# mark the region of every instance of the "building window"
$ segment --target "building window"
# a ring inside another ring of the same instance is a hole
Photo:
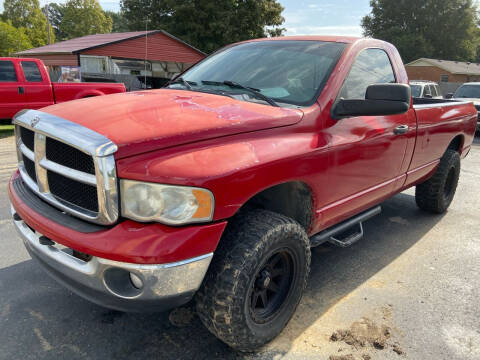
[[[449,76],[447,75],[441,75],[440,80],[442,82],[448,82],[449,78]]]
[[[466,82],[470,82],[470,76],[467,75],[466,78]]]

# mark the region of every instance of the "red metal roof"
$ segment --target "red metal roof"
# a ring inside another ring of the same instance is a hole
[[[87,50],[121,42],[127,40],[143,37],[147,34],[149,36],[154,34],[161,33],[172,39],[189,47],[204,56],[204,53],[179,39],[168,33],[162,30],[151,30],[146,32],[144,31],[118,33],[100,34],[90,35],[69,40],[64,41],[49,45],[23,51],[16,53],[18,55],[65,54],[75,54]]]
[[[148,38],[143,37],[138,37],[81,51],[81,55],[87,55],[108,56],[116,58],[138,59],[143,61],[143,59],[161,61],[168,61],[184,63],[195,63],[204,58],[204,54],[182,42],[163,33],[148,34]]]

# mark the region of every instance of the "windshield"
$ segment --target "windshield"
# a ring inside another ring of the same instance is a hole
[[[265,103],[264,99],[245,89],[225,85],[224,81],[237,83],[257,91],[276,102],[297,105],[311,105],[316,99],[343,51],[345,44],[341,43],[314,41],[295,41],[284,40],[280,41],[268,41],[252,42],[236,45],[214,54],[185,72],[182,76],[182,80],[169,85],[170,88],[187,88],[186,81],[193,91],[214,91],[236,95],[240,95],[239,99]]]
[[[421,93],[422,86],[420,85],[410,85],[412,94],[412,97],[420,97]]]
[[[456,91],[454,95],[455,98],[480,98],[480,85],[461,85]]]

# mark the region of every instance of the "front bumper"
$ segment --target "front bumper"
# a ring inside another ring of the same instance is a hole
[[[188,302],[200,286],[208,268],[214,251],[226,225],[226,222],[180,227],[170,227],[155,223],[142,224],[127,220],[110,227],[103,227],[85,222],[65,214],[43,201],[30,191],[23,183],[17,171],[11,178],[8,189],[11,205],[11,211],[15,227],[32,257],[54,278],[62,284],[86,299],[106,307],[124,311],[162,311]]]
[[[155,265],[149,264],[137,264],[121,262],[95,257],[80,258],[68,248],[61,249],[52,243],[47,245],[48,240],[28,226],[11,207],[15,227],[21,237],[26,248],[32,257],[39,262],[49,275],[77,294],[93,302],[106,307],[123,311],[162,311],[188,302],[199,287],[208,268],[213,254],[207,254],[179,262]],[[134,274],[142,286],[134,286],[129,274]]]

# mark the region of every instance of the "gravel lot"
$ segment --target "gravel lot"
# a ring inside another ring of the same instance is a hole
[[[12,137],[0,139],[0,231],[3,250],[0,254],[0,359],[184,359],[330,359],[334,360],[401,359],[480,359],[480,216],[478,210],[480,199],[480,143],[476,144],[462,166],[461,178],[456,197],[448,213],[443,216],[433,216],[417,210],[411,189],[383,203],[383,214],[367,222],[365,226],[366,238],[348,249],[324,247],[314,249],[309,285],[294,318],[278,338],[256,354],[243,355],[233,352],[205,330],[190,306],[160,314],[127,314],[108,310],[87,302],[63,288],[44,274],[26,253],[10,222],[6,183],[15,166],[14,142]]]

